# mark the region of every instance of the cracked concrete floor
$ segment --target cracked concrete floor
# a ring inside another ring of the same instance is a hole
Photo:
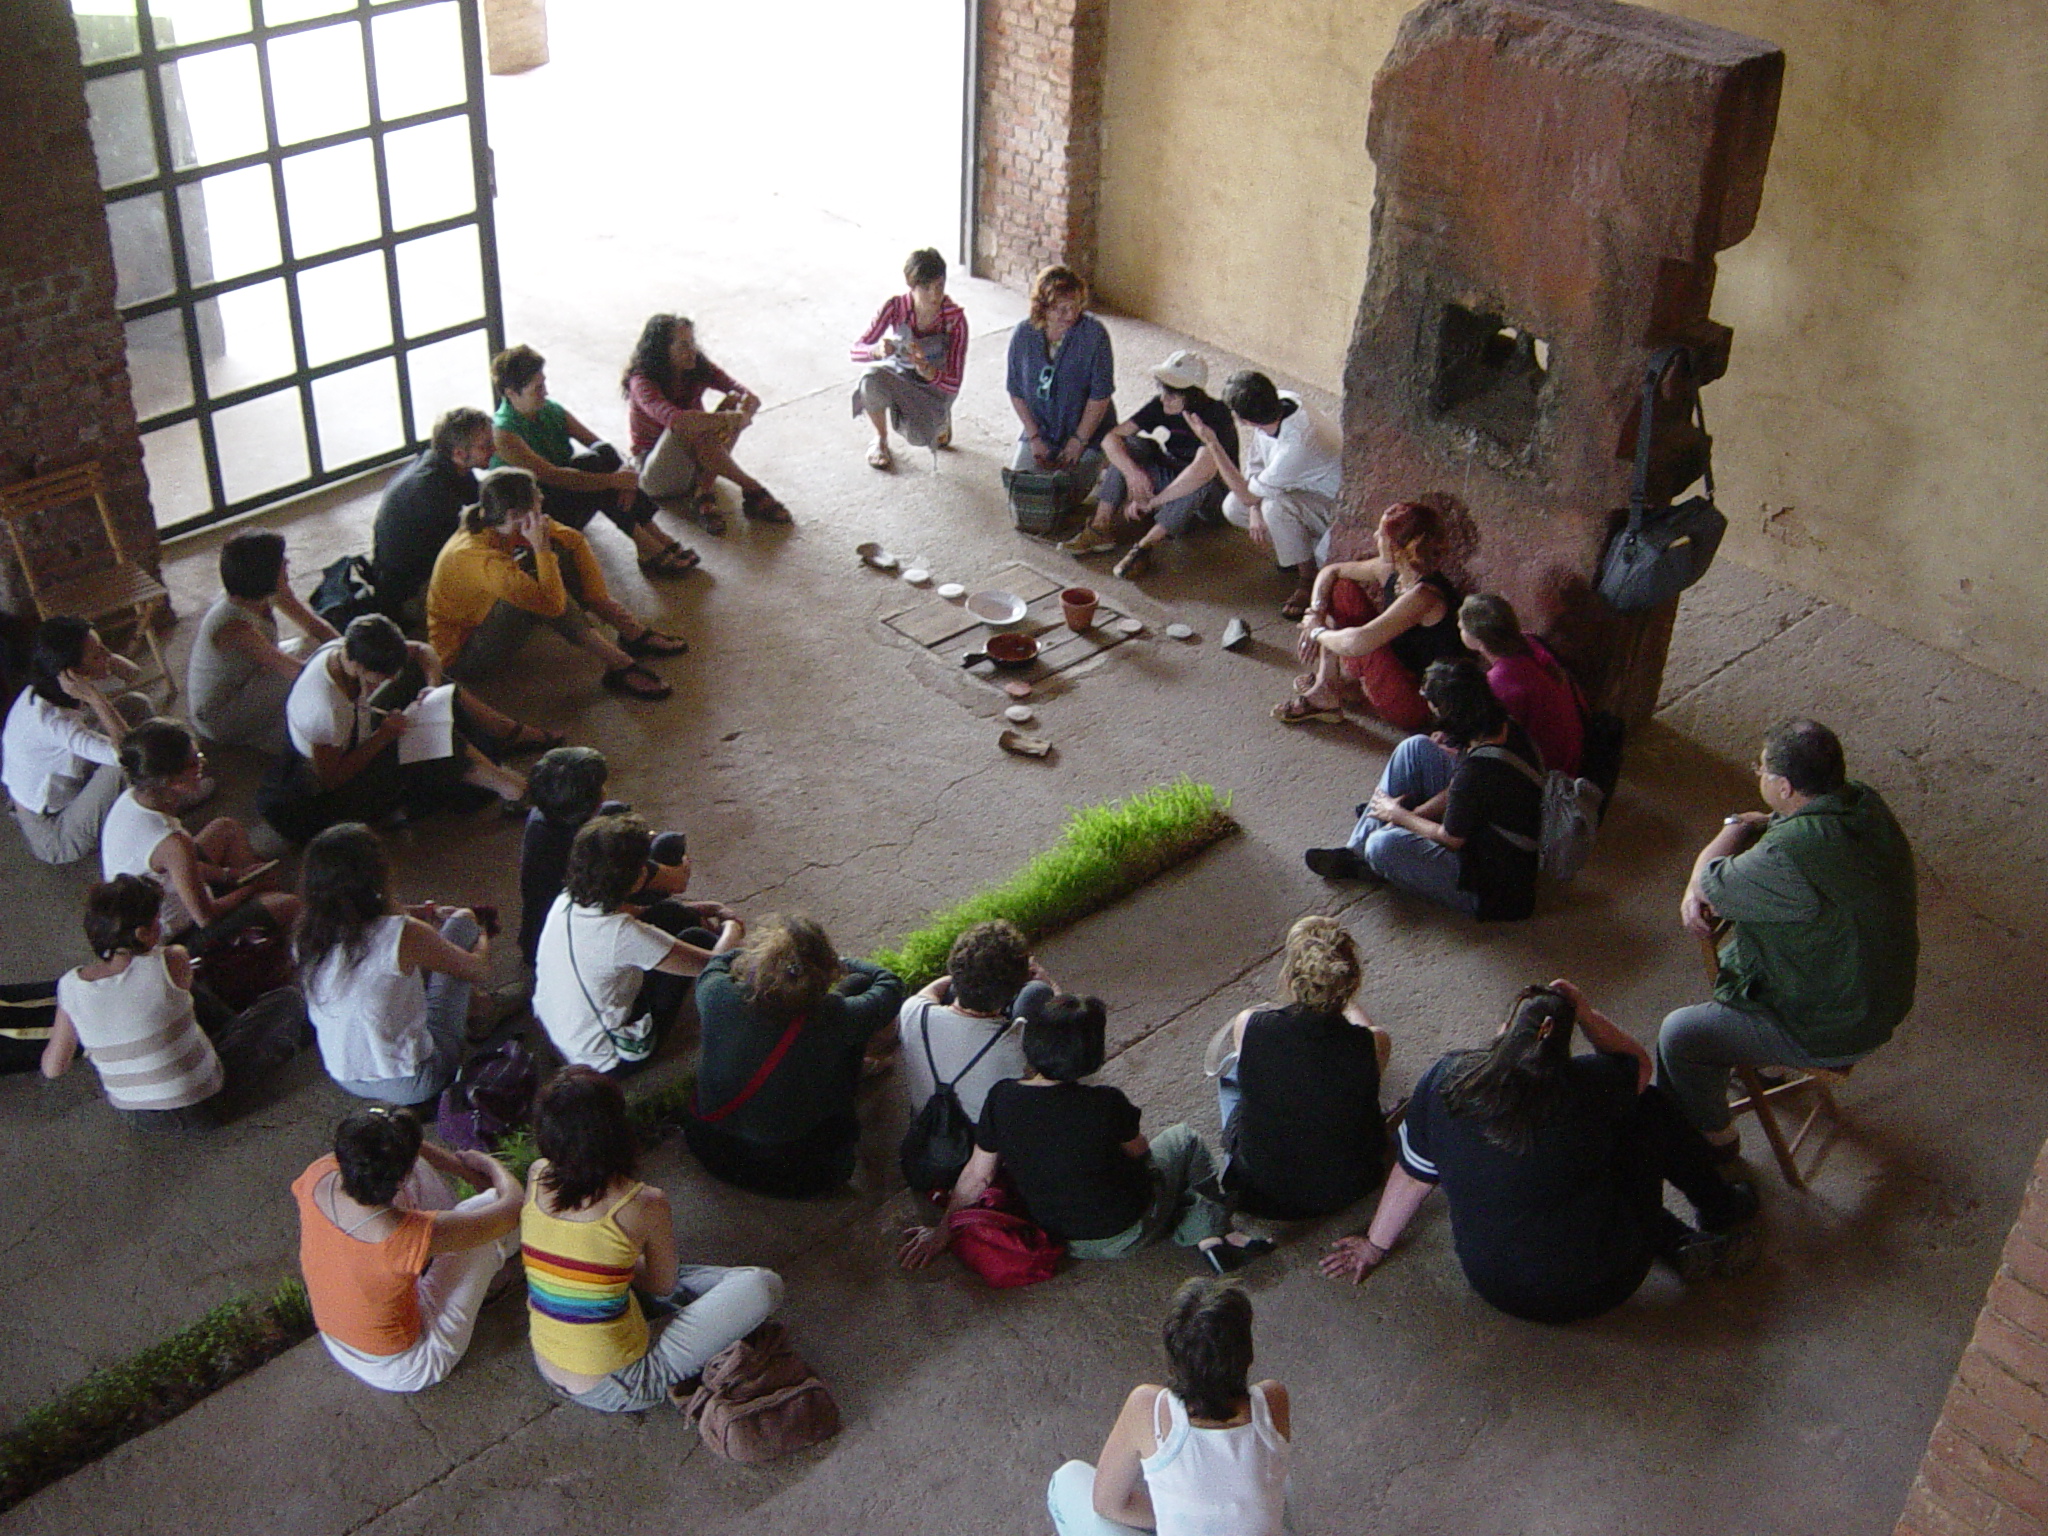
[[[797,511],[797,527],[704,540],[705,575],[650,590],[608,531],[595,538],[621,596],[691,635],[672,701],[649,709],[609,698],[575,660],[505,678],[492,698],[607,751],[620,793],[691,836],[702,888],[756,911],[808,909],[856,953],[1013,867],[1056,836],[1066,811],[1188,771],[1232,793],[1244,833],[1044,947],[1054,974],[1113,1003],[1111,1080],[1146,1107],[1147,1125],[1216,1123],[1197,1061],[1213,1025],[1270,988],[1283,929],[1302,910],[1340,910],[1370,955],[1365,1004],[1396,1037],[1390,1096],[1446,1048],[1480,1039],[1522,982],[1569,973],[1641,1038],[1699,983],[1674,907],[1688,859],[1726,810],[1754,802],[1745,765],[1762,722],[1793,709],[1829,717],[1915,837],[1923,865],[1924,973],[1916,1016],[1850,1090],[1853,1123],[1804,1197],[1762,1173],[1770,1256],[1753,1276],[1686,1295],[1661,1277],[1610,1318],[1558,1331],[1494,1315],[1463,1288],[1440,1207],[1422,1215],[1398,1260],[1358,1291],[1318,1279],[1312,1261],[1342,1220],[1309,1227],[1252,1274],[1263,1368],[1296,1392],[1299,1530],[1865,1533],[1890,1530],[2048,1121],[2037,1010],[2048,921],[2039,910],[2042,699],[1725,562],[1684,601],[1662,708],[1642,738],[1594,864],[1525,926],[1481,929],[1390,897],[1333,891],[1300,868],[1299,848],[1330,839],[1377,770],[1387,743],[1364,732],[1284,732],[1264,716],[1290,674],[1276,580],[1222,536],[1175,548],[1140,588],[1092,577],[1156,627],[1042,706],[1051,763],[997,753],[997,698],[880,623],[907,594],[851,559],[865,537],[963,582],[1016,558],[1050,570],[1080,569],[1008,528],[995,476],[1011,433],[999,381],[1014,294],[956,281],[977,331],[955,452],[884,478],[860,465],[840,358],[902,257],[894,236],[761,198],[731,214],[765,233],[745,279],[709,278],[720,235],[676,221],[639,263],[549,223],[503,142],[508,305],[515,335],[548,353],[555,392],[602,431],[619,433],[618,356],[648,309],[695,308],[708,350],[769,397],[746,456]],[[781,1268],[799,1343],[839,1394],[848,1428],[831,1446],[763,1470],[715,1463],[674,1414],[615,1420],[553,1406],[528,1367],[517,1305],[488,1308],[471,1355],[451,1382],[413,1401],[371,1394],[305,1346],[0,1519],[6,1531],[185,1529],[201,1509],[225,1532],[503,1532],[666,1522],[712,1531],[1042,1532],[1042,1480],[1063,1456],[1093,1454],[1127,1386],[1156,1373],[1156,1314],[1191,1262],[1168,1250],[997,1296],[947,1266],[906,1278],[889,1261],[909,1205],[883,1181],[904,1111],[887,1083],[868,1102],[870,1165],[843,1199],[782,1206],[711,1185],[672,1144],[648,1168],[676,1197],[686,1253]],[[135,1142],[113,1122],[82,1067],[60,1085],[1,1081],[0,1269],[13,1304],[0,1331],[0,1410],[11,1415],[291,1262],[289,1180],[318,1150],[345,1101],[304,1060],[267,1107],[201,1143]],[[397,856],[406,893],[511,904],[515,832],[488,818],[407,833]],[[3,838],[8,977],[81,959],[73,912],[89,872],[36,866]],[[278,515],[302,572],[365,543],[374,482]],[[211,590],[212,537],[171,550],[181,652]],[[1113,320],[1125,406],[1143,398],[1143,367],[1187,339]],[[492,86],[498,102],[546,105],[545,72]],[[1232,613],[1258,625],[1246,656],[1214,645]],[[548,303],[559,270],[593,274],[576,307]],[[251,764],[228,762],[227,806],[246,805]],[[1190,647],[1157,636],[1171,617],[1196,627]]]

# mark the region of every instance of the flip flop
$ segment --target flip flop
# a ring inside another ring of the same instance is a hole
[[[1296,593],[1281,606],[1280,615],[1285,620],[1297,622],[1304,618],[1310,605],[1310,596]]]
[[[680,655],[689,651],[689,643],[681,637],[670,635],[650,627],[632,640],[621,640],[620,648],[635,659]]]
[[[623,696],[644,701],[658,701],[668,698],[673,692],[673,687],[636,661],[629,666],[605,672],[601,678],[602,685],[608,690]]]
[[[1300,695],[1273,707],[1271,713],[1273,718],[1282,723],[1292,725],[1298,724],[1321,723],[1342,724],[1345,718],[1341,709],[1319,707],[1309,704]]]
[[[684,576],[701,564],[701,555],[694,549],[672,543],[655,555],[639,562],[639,568],[644,574],[654,577]]]
[[[865,460],[870,467],[880,471],[893,471],[895,464],[892,453],[885,443],[877,443],[870,448]]]

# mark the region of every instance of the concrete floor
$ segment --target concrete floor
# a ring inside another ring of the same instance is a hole
[[[797,512],[797,527],[704,539],[705,575],[651,590],[609,531],[595,535],[621,598],[692,636],[667,704],[628,706],[541,635],[530,668],[489,691],[496,702],[606,750],[618,789],[661,824],[688,828],[702,888],[750,912],[808,910],[859,954],[1053,841],[1066,811],[1188,772],[1230,793],[1245,833],[1044,947],[1054,975],[1113,1003],[1109,1068],[1156,1129],[1183,1117],[1214,1138],[1215,1111],[1197,1067],[1209,1031],[1272,986],[1280,937],[1301,911],[1339,911],[1369,954],[1366,1007],[1396,1037],[1390,1096],[1448,1048],[1482,1039],[1521,983],[1569,974],[1640,1038],[1701,986],[1674,908],[1689,858],[1727,810],[1756,803],[1745,766],[1764,722],[1795,709],[1830,719],[1914,836],[1923,864],[1923,981],[1915,1017],[1848,1091],[1854,1120],[1803,1197],[1763,1170],[1769,1257],[1751,1277],[1686,1293],[1662,1276],[1610,1317],[1562,1331],[1492,1313],[1462,1285],[1441,1206],[1427,1208],[1396,1260],[1356,1292],[1314,1274],[1321,1243],[1367,1213],[1305,1228],[1248,1278],[1259,1308],[1260,1365],[1296,1393],[1296,1527],[1301,1531],[1883,1533],[1894,1521],[2048,1120],[2037,1012],[2048,926],[2039,908],[2042,699],[1727,563],[1685,599],[1658,719],[1642,737],[1592,866],[1526,925],[1481,928],[1391,896],[1330,888],[1300,867],[1298,849],[1341,831],[1388,745],[1367,731],[1285,731],[1265,718],[1290,673],[1278,580],[1231,537],[1196,538],[1135,589],[1092,567],[1095,583],[1156,627],[1041,704],[1050,763],[998,753],[998,698],[880,624],[913,594],[851,558],[867,537],[965,583],[1013,558],[1078,576],[1076,563],[1009,529],[995,475],[1012,435],[1000,377],[1015,295],[956,281],[977,331],[954,452],[887,478],[865,468],[845,404],[844,343],[890,286],[902,239],[766,198],[730,214],[765,240],[734,265],[732,239],[678,218],[651,231],[656,259],[627,261],[616,242],[559,228],[519,178],[517,123],[574,120],[545,72],[494,85],[513,334],[546,352],[555,393],[600,430],[622,433],[615,370],[646,311],[678,302],[696,313],[706,349],[769,399],[744,456]],[[1062,1457],[1093,1454],[1128,1385],[1157,1375],[1156,1315],[1192,1262],[1171,1249],[995,1295],[949,1264],[904,1277],[890,1259],[910,1204],[885,1178],[904,1111],[888,1082],[869,1101],[871,1165],[845,1198],[785,1206],[716,1187],[671,1143],[647,1170],[675,1195],[685,1254],[782,1269],[797,1341],[839,1395],[848,1428],[830,1446],[759,1471],[714,1462],[675,1414],[615,1420],[555,1406],[529,1369],[517,1305],[488,1308],[470,1357],[450,1383],[412,1400],[374,1395],[305,1346],[0,1519],[5,1531],[184,1530],[201,1507],[227,1532],[498,1532],[669,1523],[719,1531],[1042,1532],[1042,1481]],[[14,1413],[291,1262],[290,1180],[318,1151],[346,1101],[305,1061],[268,1107],[201,1143],[135,1142],[118,1127],[81,1066],[65,1082],[1,1081],[0,1274],[13,1303],[0,1327],[0,1412]],[[516,831],[486,816],[405,833],[396,857],[406,895],[512,903]],[[0,876],[13,892],[5,975],[43,974],[83,957],[72,915],[90,869],[47,870],[0,837]],[[375,483],[278,515],[302,571],[365,543]],[[183,647],[211,589],[214,537],[169,552]],[[1144,366],[1187,339],[1113,319],[1124,405],[1143,398]],[[1247,655],[1214,644],[1233,613],[1258,628]],[[250,764],[238,762],[223,804],[246,807]],[[1157,636],[1176,617],[1199,631],[1191,646]]]

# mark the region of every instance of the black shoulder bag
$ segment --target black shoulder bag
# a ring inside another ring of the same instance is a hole
[[[1704,495],[1654,508],[1649,505],[1648,487],[1657,393],[1666,374],[1675,364],[1691,374],[1690,353],[1681,345],[1660,350],[1646,369],[1628,520],[1612,537],[1601,562],[1598,593],[1619,613],[1641,613],[1673,599],[1706,573],[1726,530],[1726,519],[1715,506],[1711,454],[1698,387],[1693,387],[1688,422],[1695,418],[1707,448],[1703,471]]]

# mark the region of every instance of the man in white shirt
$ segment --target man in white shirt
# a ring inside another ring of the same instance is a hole
[[[955,939],[948,956],[948,972],[902,1003],[898,1024],[902,1053],[902,1078],[914,1117],[942,1082],[951,1082],[967,1118],[978,1121],[987,1090],[997,1081],[1028,1076],[1031,1069],[1023,1058],[1019,1000],[1043,982],[1022,933],[1009,921],[997,920],[973,925]]]
[[[1247,531],[1254,544],[1272,553],[1278,567],[1295,572],[1298,585],[1281,610],[1284,618],[1299,620],[1310,602],[1324,540],[1337,513],[1342,481],[1342,445],[1332,425],[1292,391],[1280,391],[1264,373],[1245,369],[1230,376],[1221,396],[1243,427],[1241,465],[1220,449],[1206,424],[1190,420],[1189,426],[1212,450],[1228,492],[1222,507],[1226,519]]]

